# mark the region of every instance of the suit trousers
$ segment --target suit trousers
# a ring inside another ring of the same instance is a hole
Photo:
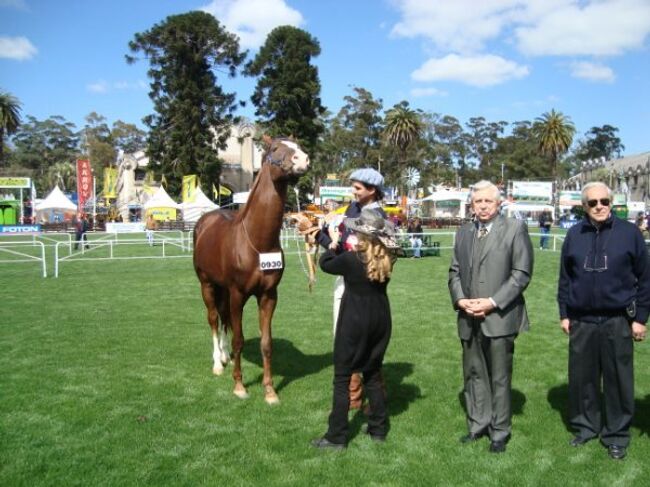
[[[571,319],[569,348],[569,423],[579,437],[592,438],[600,435],[603,445],[629,446],[630,441],[629,431],[634,411],[633,342],[629,320],[624,316],[610,317],[599,324]],[[601,378],[604,401],[604,422],[601,423]]]
[[[478,321],[473,328],[472,335],[469,340],[461,340],[463,352],[464,396],[466,409],[468,432],[474,434],[489,433],[491,441],[507,441],[511,433],[511,384],[514,347],[516,335],[512,335],[500,337],[487,337],[482,332]]]
[[[348,414],[350,401],[349,394],[349,386],[351,374],[335,374],[333,382],[333,399],[332,410],[329,417],[329,426],[325,438],[334,443],[341,444],[346,444],[348,440],[349,429]],[[386,437],[388,430],[388,419],[381,379],[381,370],[363,371],[363,377],[366,395],[369,401],[370,409],[368,420],[368,433],[374,436]]]

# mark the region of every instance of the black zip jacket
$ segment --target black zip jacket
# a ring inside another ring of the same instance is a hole
[[[563,244],[560,265],[560,274],[558,286],[558,300],[561,320],[566,318],[599,322],[608,317],[626,313],[626,309],[634,304],[630,317],[643,325],[647,322],[650,309],[650,264],[643,236],[635,225],[611,215],[598,229],[587,217],[569,229]]]

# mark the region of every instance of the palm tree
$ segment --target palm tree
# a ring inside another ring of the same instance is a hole
[[[4,139],[5,135],[11,135],[16,132],[20,123],[20,116],[19,112],[21,107],[19,100],[10,94],[6,93],[0,92],[0,164],[4,159]]]
[[[570,118],[552,109],[551,112],[544,113],[541,117],[536,118],[533,128],[533,133],[537,141],[539,150],[542,155],[548,157],[551,164],[553,182],[557,185],[558,173],[558,165],[560,156],[567,152],[572,143],[576,130]]]
[[[388,144],[397,148],[399,152],[398,169],[398,174],[401,179],[406,161],[406,157],[409,147],[419,139],[423,129],[423,125],[419,113],[409,108],[408,102],[403,101],[386,112],[384,133],[384,137]]]

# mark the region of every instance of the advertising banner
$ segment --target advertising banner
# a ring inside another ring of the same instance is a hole
[[[86,201],[93,197],[93,175],[91,170],[90,161],[86,159],[77,159],[77,183],[78,205],[80,212],[84,207]]]
[[[40,233],[41,229],[40,225],[0,225],[0,234],[36,234]]]
[[[321,186],[319,192],[321,201],[325,201],[327,199],[353,199],[352,190],[351,186]]]
[[[551,203],[553,198],[553,182],[528,182],[514,181],[512,184],[512,196],[514,201],[525,202],[547,203]]]
[[[0,177],[0,188],[31,188],[31,182],[30,178],[24,177]]]
[[[117,184],[117,169],[112,167],[108,167],[104,169],[104,177],[103,194],[104,198],[117,198],[116,190]]]
[[[559,196],[559,202],[560,206],[581,206],[581,191],[560,191]]]
[[[197,175],[187,175],[183,176],[182,183],[182,201],[185,203],[190,202],[194,202],[196,195],[197,179]]]

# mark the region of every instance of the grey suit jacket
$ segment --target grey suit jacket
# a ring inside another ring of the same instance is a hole
[[[479,298],[492,298],[498,306],[481,321],[481,328],[484,336],[495,337],[517,334],[528,329],[529,323],[523,293],[530,281],[533,270],[533,249],[526,225],[523,221],[497,216],[494,220],[480,257],[479,284]],[[458,332],[460,339],[470,340],[474,318],[458,308],[457,303],[461,298],[469,298],[472,272],[472,249],[477,231],[475,223],[471,222],[464,225],[457,231],[448,284],[453,305],[458,312]]]

